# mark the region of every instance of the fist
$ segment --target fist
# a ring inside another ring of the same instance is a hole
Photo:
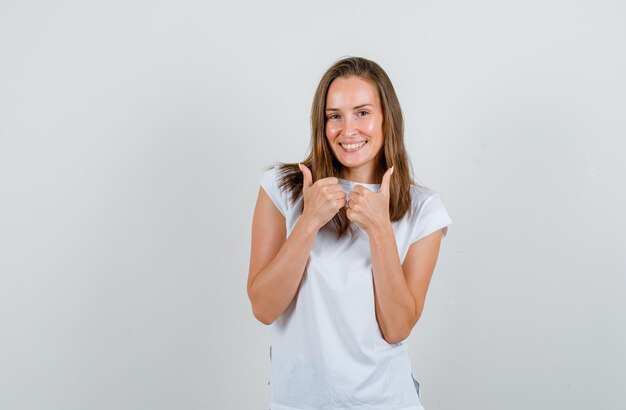
[[[303,164],[299,164],[300,169],[303,174],[303,185],[302,192],[304,200],[304,208],[302,216],[312,221],[315,225],[318,230],[328,223],[342,207],[346,206],[346,195],[336,176],[319,179],[313,184],[311,171]]]
[[[349,197],[347,213],[348,218],[360,228],[368,233],[372,230],[382,227],[386,224],[390,223],[389,209],[390,195],[390,181],[393,170],[393,166],[386,171],[384,175],[378,192],[374,192],[361,185],[355,185],[354,190],[349,193]]]

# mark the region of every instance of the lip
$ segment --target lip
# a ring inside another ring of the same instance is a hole
[[[339,144],[342,150],[347,153],[352,153],[360,151],[361,149],[367,145],[367,140],[361,140],[363,141],[345,142],[340,142]],[[344,147],[343,144],[351,145],[352,144],[357,144],[359,143],[363,143],[361,146],[355,149],[353,149],[349,150]]]

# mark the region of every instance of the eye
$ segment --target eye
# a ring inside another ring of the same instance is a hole
[[[332,114],[327,117],[329,119],[334,119],[337,115],[338,114]]]
[[[358,114],[364,113],[366,115],[370,114],[366,111],[364,110],[361,111],[359,111]]]

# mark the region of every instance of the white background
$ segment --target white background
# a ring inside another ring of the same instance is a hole
[[[626,166],[626,7],[622,1],[265,1],[259,2],[153,1],[3,1],[0,5],[0,409],[17,409],[267,409],[269,328],[254,320],[246,292],[252,215],[262,168],[276,161],[302,161],[309,143],[310,105],[322,72],[344,55],[362,56],[378,62],[392,79],[404,111],[407,145],[418,181],[438,191],[454,221],[444,241],[423,314],[409,340],[411,358],[427,410],[612,409],[623,404],[623,383],[626,378],[626,261],[625,252]]]

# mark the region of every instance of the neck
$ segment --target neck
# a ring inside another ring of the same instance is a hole
[[[377,184],[381,182],[376,180],[376,176],[373,169],[370,170],[366,169],[356,169],[344,168],[340,174],[342,179],[353,181],[360,183],[369,184]]]

